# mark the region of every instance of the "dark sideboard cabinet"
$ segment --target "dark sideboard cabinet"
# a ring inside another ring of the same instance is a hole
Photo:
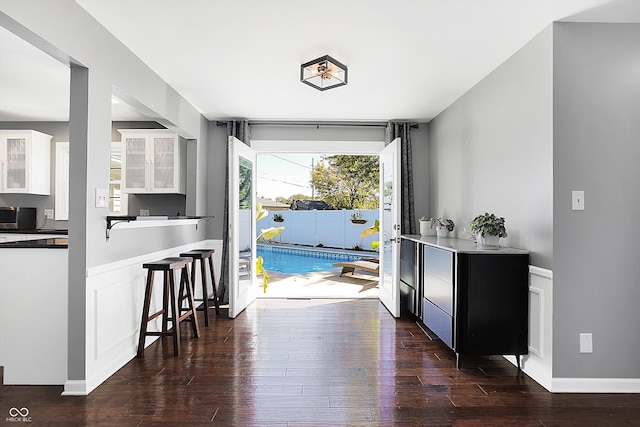
[[[528,252],[511,248],[487,249],[478,248],[475,243],[468,240],[413,236],[403,236],[402,245],[407,240],[415,244],[413,253],[422,256],[415,260],[415,270],[418,274],[413,280],[422,291],[416,290],[412,302],[407,294],[402,301],[408,311],[417,304],[421,303],[421,310],[412,313],[420,318],[425,325],[456,353],[456,366],[460,368],[460,355],[515,355],[520,365],[520,356],[528,353],[528,280],[529,258]],[[401,255],[409,252],[409,245],[402,246]],[[401,259],[401,290],[403,286],[403,263]]]
[[[400,286],[401,314],[404,315],[410,314],[421,318],[422,307],[421,300],[422,290],[419,280],[419,262],[421,245],[409,239],[401,239],[400,262]]]

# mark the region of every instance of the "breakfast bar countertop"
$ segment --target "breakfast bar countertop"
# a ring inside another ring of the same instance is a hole
[[[10,234],[37,234],[58,235],[68,235],[68,229],[32,229],[28,230],[10,229],[0,229],[0,235],[5,233]]]
[[[49,238],[29,240],[25,240],[9,242],[4,242],[0,243],[0,249],[30,248],[58,249],[68,249],[68,237],[60,237],[58,238]]]

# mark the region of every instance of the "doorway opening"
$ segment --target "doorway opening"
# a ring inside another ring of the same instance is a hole
[[[370,269],[344,269],[333,264],[363,260],[378,263],[378,234],[372,231],[379,222],[379,155],[375,154],[354,154],[282,152],[257,152],[257,201],[270,213],[257,223],[257,235],[266,228],[274,227],[283,228],[281,233],[270,239],[259,239],[256,253],[264,259],[264,266],[270,278],[267,292],[259,291],[258,298],[378,298],[378,273]]]

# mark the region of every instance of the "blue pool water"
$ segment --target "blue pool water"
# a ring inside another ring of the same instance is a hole
[[[330,270],[334,268],[333,263],[343,261],[356,260],[362,257],[326,252],[317,252],[294,249],[263,247],[259,245],[257,251],[257,256],[262,256],[264,260],[264,267],[269,271],[275,271],[288,274],[305,273]]]

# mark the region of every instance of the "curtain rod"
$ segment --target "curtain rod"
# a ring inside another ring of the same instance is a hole
[[[385,128],[388,122],[346,122],[348,121],[324,122],[298,121],[273,121],[249,120],[248,122],[250,126],[315,126],[319,128],[320,126],[333,127],[339,127],[343,126],[348,127],[380,127]],[[219,121],[216,121],[217,126],[226,126],[229,121]],[[410,123],[410,127],[414,129],[419,129],[419,123]],[[392,123],[399,123],[401,122],[392,121]]]

